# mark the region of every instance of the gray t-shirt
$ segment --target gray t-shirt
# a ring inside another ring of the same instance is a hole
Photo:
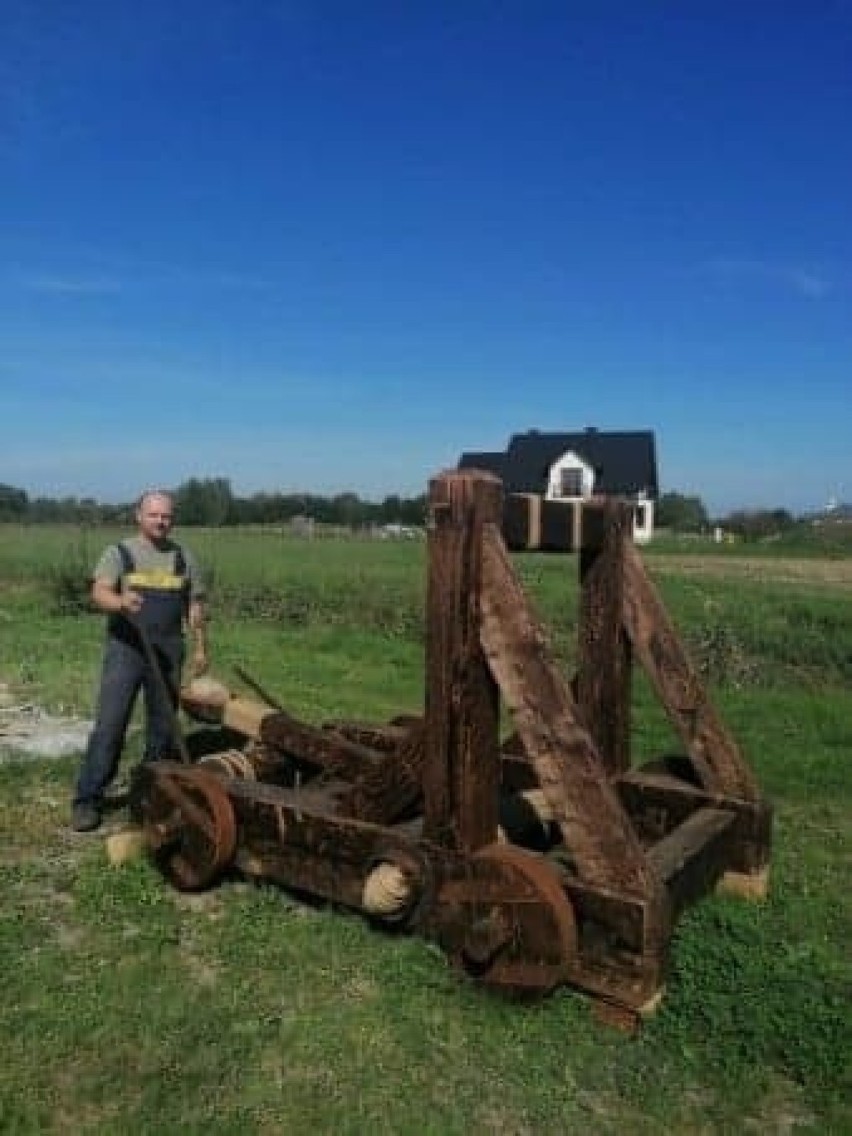
[[[131,554],[135,571],[143,573],[174,573],[176,566],[176,553],[179,546],[183,557],[189,586],[189,599],[195,601],[205,599],[206,589],[196,558],[184,545],[169,541],[163,549],[158,549],[142,538],[135,535],[122,541]],[[123,561],[117,545],[110,545],[101,555],[94,569],[94,577],[106,580],[116,587],[125,572]]]

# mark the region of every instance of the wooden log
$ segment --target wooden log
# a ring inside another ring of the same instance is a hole
[[[480,638],[480,606],[483,524],[501,522],[502,485],[494,476],[477,471],[452,471],[430,481],[426,643],[426,748],[423,772],[424,831],[428,839],[468,852],[496,841],[498,824],[499,746],[499,704],[497,688],[483,654]]]
[[[623,627],[624,581],[623,564],[625,543],[630,539],[631,512],[626,503],[610,500],[583,509],[583,533],[580,560],[580,615],[578,633],[578,659],[577,700],[583,720],[591,734],[606,770],[611,776],[628,769],[630,764],[631,648]]]
[[[379,824],[389,824],[410,812],[414,806],[422,804],[422,783],[426,749],[425,742],[425,724],[408,731],[405,737],[395,749],[381,760],[359,774],[350,792],[341,804],[341,812],[346,816]]]
[[[577,719],[570,690],[550,653],[543,630],[532,611],[511,564],[496,525],[486,526],[483,539],[483,563],[482,638],[489,664],[510,709],[525,750],[576,865],[577,875],[585,882],[618,893],[648,896],[653,888],[641,846],[611,784],[590,734]]]
[[[383,753],[393,753],[409,736],[411,728],[392,724],[375,724],[346,720],[323,723],[323,729]]]
[[[383,755],[377,751],[332,732],[321,729],[300,721],[280,709],[266,712],[260,723],[260,739],[263,744],[284,752],[309,765],[353,780],[381,760]]]
[[[625,592],[624,622],[635,652],[653,685],[669,718],[694,762],[705,788],[750,801],[757,801],[759,794],[758,786],[736,743],[724,726],[710,701],[705,687],[688,657],[656,589],[649,578],[637,550],[629,541],[624,547]]]

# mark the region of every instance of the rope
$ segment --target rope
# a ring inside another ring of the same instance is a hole
[[[236,750],[229,750],[213,754],[206,755],[200,759],[198,764],[226,774],[237,779],[253,781],[258,780],[255,768],[249,757],[240,751]]]

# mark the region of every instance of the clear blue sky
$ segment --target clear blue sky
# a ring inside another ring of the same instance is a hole
[[[39,493],[127,500],[142,487],[198,476],[228,476],[238,494],[264,490],[414,494],[466,449],[501,449],[516,430],[654,429],[663,489],[700,494],[711,510],[780,505],[799,511],[852,495],[852,8],[850,0],[398,0],[146,0],[1,0],[0,22],[0,481]]]

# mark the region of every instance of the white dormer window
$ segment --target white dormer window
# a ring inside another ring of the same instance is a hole
[[[560,496],[564,497],[575,498],[583,496],[583,470],[579,467],[563,467],[559,472],[559,480]]]
[[[549,499],[579,500],[587,498],[592,494],[595,477],[594,469],[575,453],[568,451],[560,456],[550,467],[547,476],[547,487],[544,495]]]

